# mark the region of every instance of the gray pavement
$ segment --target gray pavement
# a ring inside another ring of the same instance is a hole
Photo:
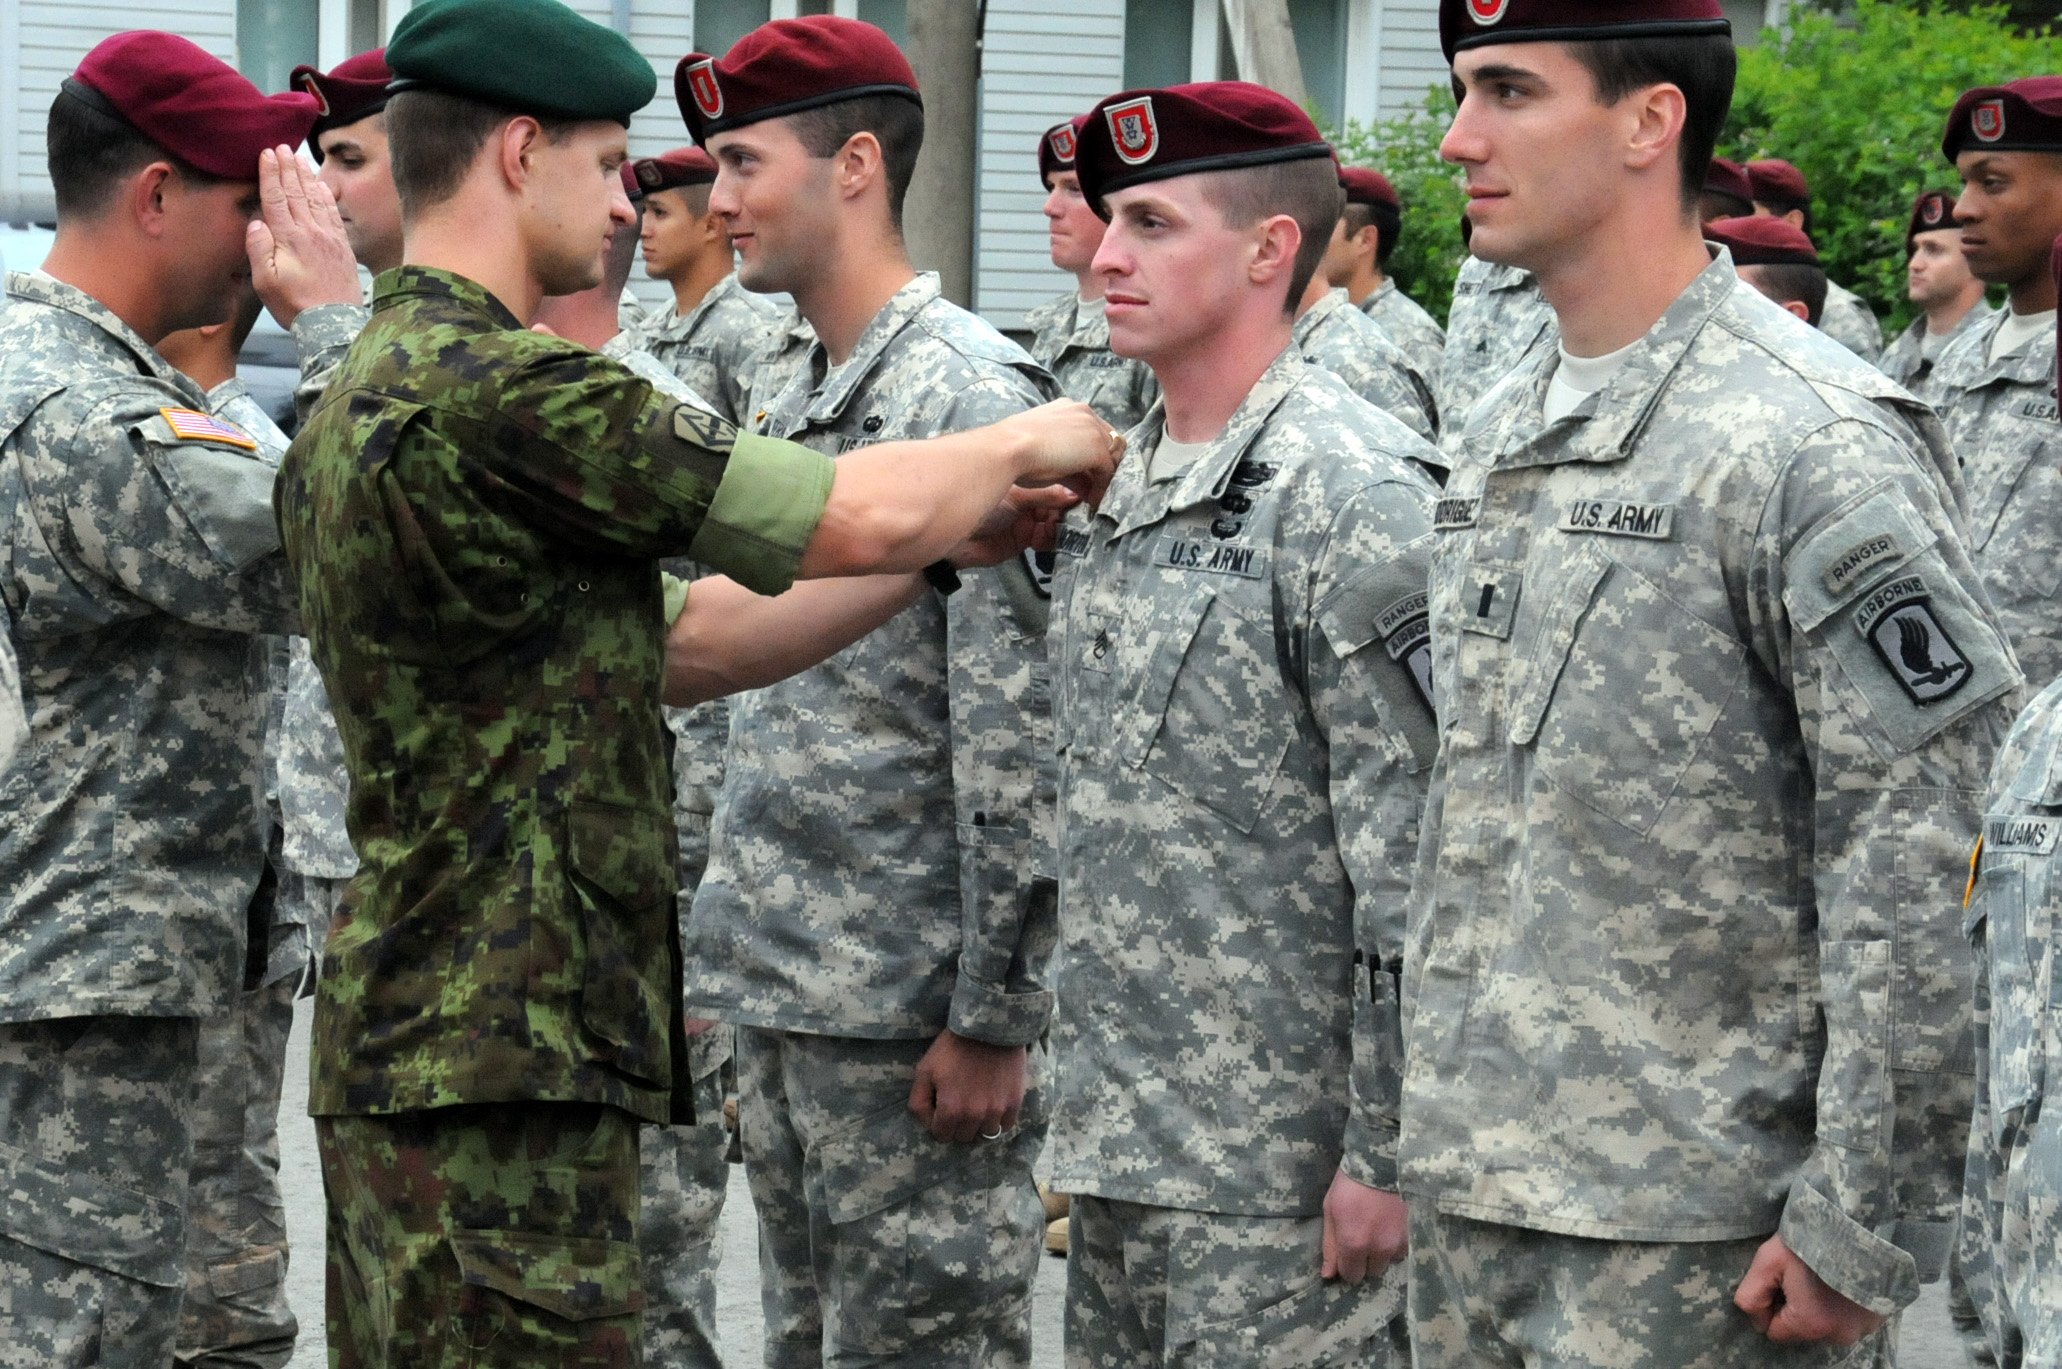
[[[322,1320],[323,1268],[321,1256],[323,1229],[321,1184],[312,1125],[306,1115],[308,1026],[312,999],[298,1003],[281,1116],[282,1178],[293,1254],[289,1276],[290,1298],[302,1328],[292,1369],[316,1369],[326,1363]],[[741,1167],[733,1167],[723,1223],[723,1257],[719,1280],[717,1314],[720,1346],[730,1369],[757,1369],[763,1322],[758,1293],[756,1229]],[[1943,1285],[1928,1286],[1904,1320],[1897,1369],[1962,1369],[1963,1362],[1947,1320]],[[1035,1295],[1033,1369],[1059,1369],[1064,1262],[1049,1257],[1043,1261]]]

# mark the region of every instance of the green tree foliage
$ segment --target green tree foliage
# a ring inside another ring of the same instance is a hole
[[[1391,179],[1403,207],[1403,228],[1388,267],[1401,289],[1443,322],[1449,309],[1454,279],[1465,254],[1460,234],[1460,219],[1466,200],[1455,167],[1440,160],[1437,148],[1457,109],[1450,89],[1433,86],[1421,106],[1371,127],[1351,120],[1343,132],[1329,132],[1343,163],[1373,168]]]
[[[1765,32],[1760,45],[1743,49],[1736,93],[1721,152],[1742,160],[1770,156],[1788,158],[1805,174],[1814,192],[1812,235],[1831,276],[1864,296],[1895,328],[1913,316],[1904,288],[1903,234],[1915,196],[1928,188],[1958,189],[1959,179],[1938,148],[1946,117],[1962,90],[2030,75],[2062,72],[2062,39],[2045,30],[2030,34],[2013,27],[2007,6],[1858,0],[1846,13],[1794,8],[1785,33]]]

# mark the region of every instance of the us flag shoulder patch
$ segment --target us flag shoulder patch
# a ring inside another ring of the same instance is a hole
[[[185,440],[197,440],[219,442],[255,451],[258,445],[256,441],[235,425],[201,412],[188,409],[164,407],[158,411],[178,439]]]

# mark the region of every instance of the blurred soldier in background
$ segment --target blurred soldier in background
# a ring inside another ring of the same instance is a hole
[[[1346,289],[1351,302],[1384,328],[1391,341],[1408,357],[1420,378],[1437,379],[1446,333],[1417,302],[1402,292],[1388,273],[1388,264],[1402,237],[1402,209],[1395,189],[1382,173],[1359,167],[1343,167],[1339,176],[1347,199],[1321,269],[1332,286]]]
[[[1744,168],[1750,189],[1753,214],[1783,219],[1811,238],[1813,230],[1810,189],[1805,178],[1793,164],[1780,158],[1748,162]],[[1871,364],[1879,362],[1883,347],[1882,326],[1865,300],[1836,283],[1829,281],[1826,301],[1818,327]]]
[[[1885,373],[1919,398],[1936,403],[1941,398],[1936,365],[1949,344],[1964,331],[1982,328],[1995,312],[1985,302],[1985,284],[1971,273],[1961,245],[1962,232],[1955,220],[1956,199],[1951,193],[1936,190],[1924,192],[1914,204],[1906,235],[1908,296],[1922,311],[1884,353],[1878,365]]]

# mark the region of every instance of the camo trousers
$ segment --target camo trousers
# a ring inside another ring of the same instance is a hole
[[[75,1366],[162,1369],[173,1357],[184,1277],[185,1207],[198,1032],[195,1019],[77,1017],[0,1025],[0,1369],[71,1369]]]
[[[326,1317],[332,1369],[472,1369],[629,1369],[642,1363],[641,1320],[644,1301],[636,1236],[639,1197],[638,1120],[621,1110],[590,1104],[528,1102],[463,1106],[381,1116],[317,1117],[316,1124],[327,1203]]]
[[[1031,1169],[1044,1138],[1045,1051],[1033,1047],[1032,1080],[1016,1130],[995,1140],[964,1145],[934,1139],[907,1109],[915,1070],[930,1041],[857,1040],[740,1027],[737,1048],[741,1130],[747,1174],[759,1220],[767,1369],[799,1369],[953,1365],[957,1369],[1022,1369],[1030,1363],[1030,1294],[1042,1250],[1043,1210]]]
[[[730,1134],[723,1121],[724,1070],[731,1028],[721,1025],[690,1039],[697,1125],[689,1126],[644,1125],[640,1135],[641,1211],[639,1235],[646,1300],[644,1335],[646,1360],[656,1369],[722,1369],[715,1336],[716,1270],[723,1252],[719,1226],[729,1182],[728,1150]]]

